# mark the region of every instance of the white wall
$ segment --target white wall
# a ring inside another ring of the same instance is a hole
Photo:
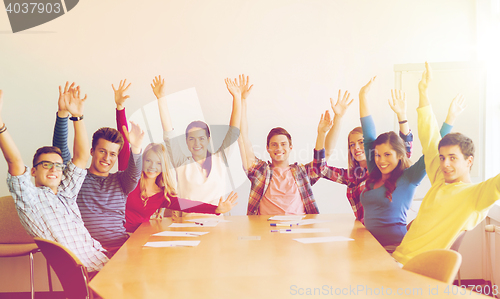
[[[149,86],[154,76],[160,74],[166,78],[169,93],[195,87],[199,97],[205,118],[211,124],[228,124],[231,102],[223,80],[244,73],[250,75],[254,87],[249,104],[250,137],[259,155],[267,159],[265,152],[266,135],[272,127],[281,126],[289,130],[293,138],[294,148],[291,161],[307,162],[311,159],[319,115],[329,107],[329,98],[336,96],[338,89],[349,90],[356,99],[359,89],[373,76],[378,76],[372,91],[372,110],[379,132],[393,130],[393,113],[386,103],[394,84],[394,64],[429,62],[468,61],[476,59],[476,0],[428,0],[412,1],[390,0],[355,0],[343,1],[321,0],[257,0],[177,1],[83,0],[67,14],[53,21],[24,32],[11,34],[6,12],[0,10],[0,88],[4,90],[3,117],[28,166],[37,147],[51,144],[52,131],[57,104],[58,86],[67,81],[76,81],[89,96],[86,106],[85,119],[89,136],[100,126],[115,126],[112,84],[126,78],[132,83],[127,108],[128,116],[145,104],[155,99]],[[323,180],[313,188],[321,213],[351,212],[345,197],[345,187]],[[346,114],[337,154],[328,161],[331,165],[346,166],[346,133],[359,124],[358,105],[356,101]],[[239,186],[240,202],[236,213],[245,214],[249,183]],[[6,163],[0,158],[0,181],[6,181]],[[0,183],[0,195],[9,193],[6,185]],[[415,130],[417,124],[409,124]]]

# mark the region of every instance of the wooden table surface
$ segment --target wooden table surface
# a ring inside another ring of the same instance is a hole
[[[297,228],[329,228],[330,232],[318,233],[289,234],[272,232],[266,216],[230,216],[221,218],[231,221],[219,223],[216,227],[178,228],[168,228],[172,222],[170,218],[143,224],[90,283],[91,287],[104,298],[247,298],[348,297],[356,298],[407,297],[429,298],[440,297],[467,298],[480,296],[469,291],[450,286],[435,280],[403,270],[396,263],[359,221],[355,220],[352,214],[307,215],[305,219],[329,220],[329,222],[301,226]],[[151,248],[142,246],[149,241],[164,241],[168,240],[201,240],[197,247]],[[325,236],[344,236],[355,240],[324,243],[304,244],[297,242],[293,238],[320,237]],[[159,237],[150,235],[164,230],[181,231],[205,231],[210,233],[197,237]],[[259,236],[260,241],[250,237]]]

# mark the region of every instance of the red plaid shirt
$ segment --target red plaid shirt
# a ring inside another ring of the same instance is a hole
[[[325,150],[323,149],[319,151],[314,150],[314,161],[305,165],[296,163],[289,166],[296,183],[307,214],[319,214],[319,211],[313,195],[311,181],[319,179],[326,165],[325,158]],[[246,171],[247,175],[251,182],[251,188],[248,205],[247,215],[257,215],[259,211],[259,206],[263,196],[268,189],[272,176],[272,168],[270,162],[265,162],[257,158],[252,166]]]

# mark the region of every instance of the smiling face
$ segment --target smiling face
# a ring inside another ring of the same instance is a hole
[[[292,148],[286,135],[274,135],[270,140],[268,145],[267,150],[271,158],[273,164],[281,165],[280,164],[286,165],[290,164],[288,162],[289,155]]]
[[[382,174],[382,177],[385,178],[389,177],[392,171],[397,167],[401,157],[398,157],[397,153],[388,142],[375,146],[375,162],[378,168]]]
[[[473,162],[473,156],[469,156],[468,158],[465,158],[459,146],[457,145],[450,145],[446,146],[442,146],[439,148],[440,164],[440,168],[443,172],[446,183],[453,183],[462,181],[467,183],[470,182],[470,176],[469,172]]]
[[[195,160],[202,159],[206,158],[207,154],[210,137],[207,137],[205,130],[200,128],[195,127],[188,130],[186,141],[188,148],[192,155]]]
[[[357,133],[351,133],[349,137],[349,149],[351,154],[354,159],[355,160],[359,162],[366,161],[366,158],[364,150],[363,134]]]
[[[146,153],[146,154],[144,158],[143,169],[144,175],[149,178],[156,179],[156,178],[162,171],[162,162],[159,156],[152,150],[151,150]]]
[[[54,164],[51,169],[46,169],[40,164],[31,169],[31,174],[35,179],[35,186],[39,187],[44,186],[51,188],[57,194],[57,189],[62,179],[62,170],[58,170]],[[54,163],[63,163],[63,160],[61,156],[55,153],[44,153],[39,156],[36,163],[43,161],[46,161]]]
[[[97,143],[95,147],[91,149],[91,153],[92,157],[91,165],[88,170],[90,173],[101,176],[108,176],[111,169],[114,165],[117,159],[120,148],[120,144],[110,142],[110,141],[100,138]]]

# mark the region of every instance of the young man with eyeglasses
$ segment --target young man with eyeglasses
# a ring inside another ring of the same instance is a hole
[[[93,239],[85,227],[76,202],[76,198],[84,180],[87,172],[85,168],[89,155],[89,146],[85,126],[83,122],[83,104],[86,98],[80,99],[79,87],[67,89],[67,84],[63,95],[68,110],[72,115],[74,126],[74,158],[65,166],[59,149],[55,147],[43,147],[38,149],[34,157],[31,171],[25,166],[19,151],[11,137],[1,116],[2,104],[2,93],[0,89],[0,147],[8,165],[8,173],[7,184],[14,199],[21,223],[30,235],[58,242],[75,254],[85,266],[90,276],[99,271],[108,260],[105,250],[97,240]],[[35,178],[35,184],[31,182],[30,174]]]

